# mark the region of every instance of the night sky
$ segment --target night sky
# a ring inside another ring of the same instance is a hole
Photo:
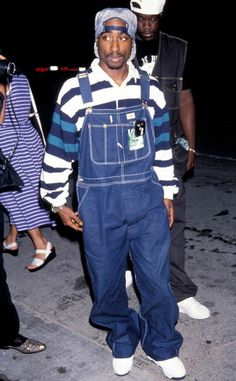
[[[0,36],[0,48],[2,44],[2,41],[10,47],[13,54],[23,64],[55,63],[63,64],[67,63],[76,64],[83,66],[87,65],[93,57],[94,25],[94,17],[97,11],[109,6],[118,6],[129,7],[129,0],[101,0],[84,2],[80,0],[76,6],[69,2],[59,6],[58,2],[48,1],[32,2],[32,7],[26,7],[21,1],[10,8],[10,16],[6,13],[6,29],[1,31]],[[222,15],[220,19],[216,8],[208,9],[203,9],[209,1],[196,2],[192,0],[167,0],[163,17],[162,18],[162,29],[168,32],[190,40],[195,45],[202,45],[203,51],[207,48],[209,55],[214,52],[209,43],[210,39],[214,45],[216,40],[223,38],[221,28],[222,24],[228,28],[227,21]],[[88,8],[82,11],[81,6]],[[49,10],[49,4],[53,9],[53,11]],[[13,22],[14,17],[16,21]]]
[[[200,133],[214,136],[219,135],[222,125],[231,135],[235,135],[233,123],[234,119],[235,99],[235,46],[233,26],[236,22],[232,19],[234,14],[227,3],[227,8],[222,8],[223,3],[217,5],[215,1],[167,0],[162,20],[162,30],[188,40],[192,61],[192,87],[195,97]],[[10,8],[10,18],[8,13],[0,32],[0,48],[4,46],[9,58],[15,61],[18,67],[22,67],[32,79],[38,93],[47,93],[54,101],[59,87],[64,78],[50,77],[51,85],[48,78],[44,81],[39,79],[41,88],[39,91],[35,75],[31,77],[35,67],[42,65],[88,66],[94,56],[93,46],[94,42],[94,19],[96,12],[106,7],[115,6],[129,7],[129,0],[109,0],[85,1],[81,0],[75,5],[71,2],[65,2],[62,6],[57,2],[50,1],[50,8],[53,7],[53,11],[49,10],[49,1],[33,2],[31,6],[27,7],[20,2]],[[82,11],[81,6],[87,9]],[[12,22],[15,17],[17,22]]]

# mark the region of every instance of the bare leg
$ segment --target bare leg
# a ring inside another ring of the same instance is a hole
[[[17,235],[18,233],[16,228],[15,225],[10,225],[10,229],[8,234],[5,239],[5,243],[8,244],[12,244],[10,243],[16,242],[17,238]]]
[[[47,240],[43,235],[40,229],[39,228],[36,228],[32,229],[27,231],[27,232],[31,239],[35,247],[35,249],[44,249],[46,248]]]

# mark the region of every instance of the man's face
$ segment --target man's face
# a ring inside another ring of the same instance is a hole
[[[143,40],[147,41],[151,41],[157,37],[160,21],[160,15],[148,15],[140,14],[136,13],[137,19],[137,33],[139,37]]]
[[[122,68],[126,63],[130,57],[132,48],[132,38],[125,32],[113,29],[113,30],[105,32],[99,35],[97,42],[98,52],[100,60],[100,66],[104,69],[108,68],[113,70]],[[113,18],[104,23],[107,26],[111,26],[126,27],[126,23],[118,18]]]

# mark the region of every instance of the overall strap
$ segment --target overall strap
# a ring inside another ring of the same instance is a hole
[[[78,74],[78,79],[80,87],[81,95],[84,103],[88,103],[93,101],[92,96],[91,88],[88,76],[88,73],[85,69],[85,71]],[[144,71],[140,69],[139,70],[140,75],[141,95],[141,99],[145,100],[149,100],[149,95],[150,79],[148,74]]]
[[[89,80],[88,73],[85,69],[84,71],[79,73],[77,77],[78,77],[79,84],[82,98],[84,103],[88,103],[93,101],[92,96],[91,88]]]
[[[141,94],[141,99],[146,101],[149,100],[149,96],[150,82],[150,78],[146,71],[140,69],[140,68],[138,69],[140,76]]]

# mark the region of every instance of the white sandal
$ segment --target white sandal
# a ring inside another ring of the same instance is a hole
[[[16,242],[14,242],[7,244],[4,239],[3,244],[3,253],[7,253],[13,255],[13,256],[17,256],[18,254],[18,250],[19,250]]]
[[[36,249],[35,254],[34,256],[33,254],[33,260],[31,264],[32,265],[36,267],[31,268],[27,267],[27,268],[30,272],[34,272],[39,270],[45,266],[47,264],[53,259],[56,257],[56,253],[55,248],[48,240],[47,244],[46,249]],[[44,255],[44,259],[38,258],[37,255],[39,254]]]

